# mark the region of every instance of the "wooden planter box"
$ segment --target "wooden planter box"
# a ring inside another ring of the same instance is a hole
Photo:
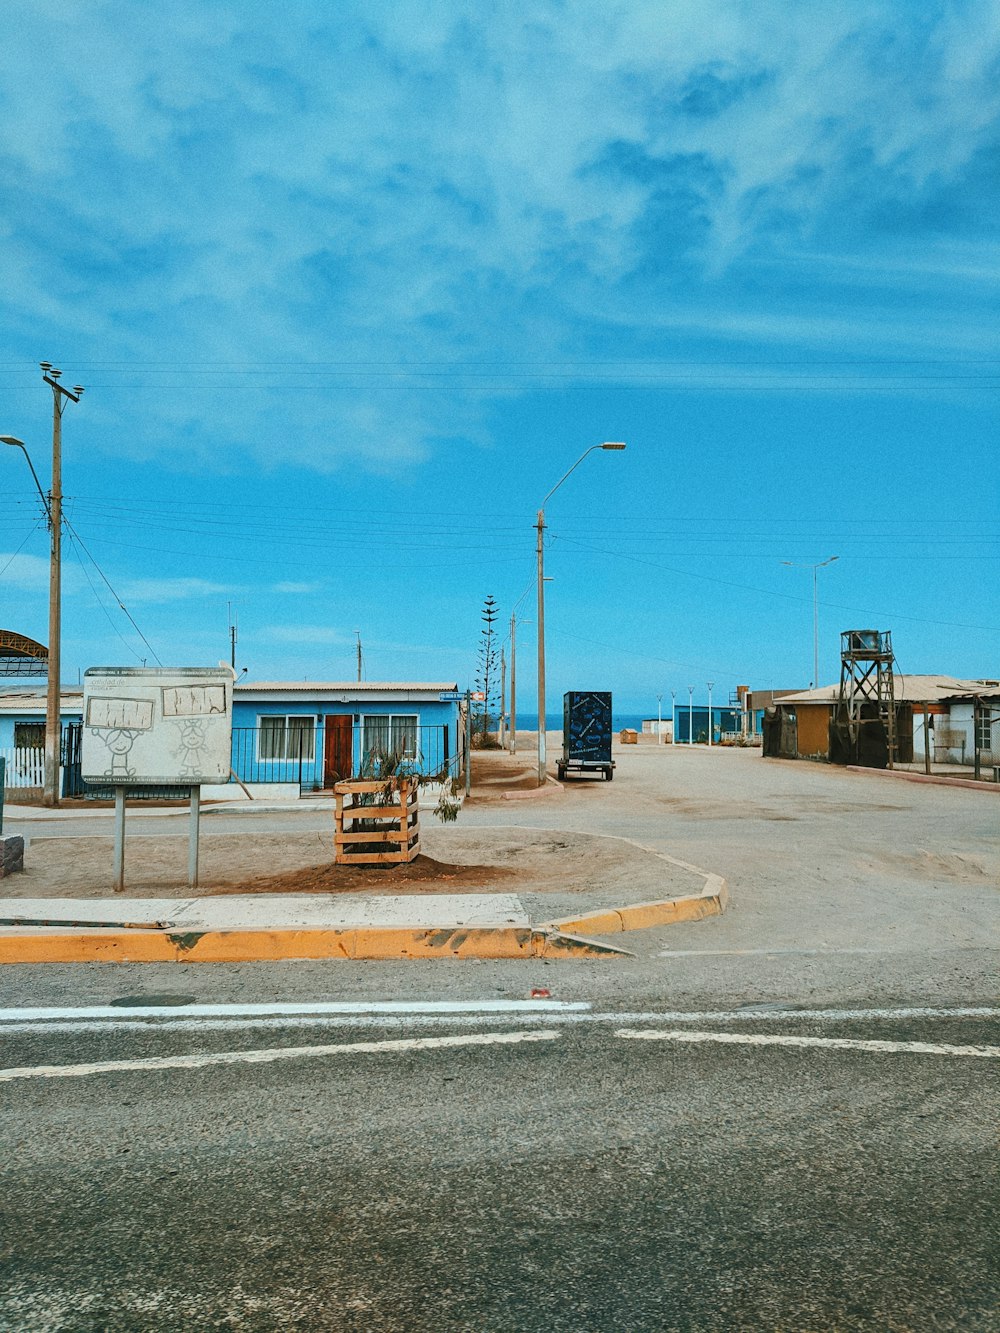
[[[389,802],[385,803],[386,782],[377,780],[349,780],[335,783],[335,862],[342,864],[392,864],[412,861],[419,853],[418,781],[414,778],[402,777],[397,779]],[[377,804],[359,804],[358,797],[376,798]],[[364,829],[358,827],[361,821],[369,821],[374,826]]]

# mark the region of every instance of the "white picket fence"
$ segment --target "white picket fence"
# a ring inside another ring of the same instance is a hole
[[[4,783],[6,789],[43,787],[44,783],[44,749],[40,747],[12,747],[0,749],[0,755],[6,759],[6,769]]]

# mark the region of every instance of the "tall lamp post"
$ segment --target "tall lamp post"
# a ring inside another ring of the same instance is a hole
[[[708,745],[711,747],[713,743],[713,724],[712,701],[712,690],[714,683],[713,681],[707,681],[708,699]]]
[[[689,684],[689,733],[688,744],[693,745],[693,696],[694,686]]]
[[[49,634],[47,670],[47,694],[43,791],[43,799],[46,806],[58,805],[58,781],[61,737],[59,684],[60,598],[60,545],[54,520],[54,494],[44,492],[26,446],[18,437],[0,434],[0,443],[22,449],[44,509],[50,532],[50,579]]]
[[[808,568],[812,570],[813,582],[813,636],[814,660],[813,687],[818,687],[819,676],[818,671],[818,587],[817,570],[838,560],[839,556],[834,555],[821,562],[800,564],[795,562],[781,561],[783,566],[795,568]]]
[[[657,730],[657,744],[662,744],[662,693],[657,694],[658,711]]]
[[[622,451],[627,447],[623,442],[604,442],[589,447],[560,479],[544,498],[537,513],[536,530],[537,585],[538,709],[538,786],[543,786],[546,780],[547,757],[546,752],[545,670],[544,614],[544,582],[543,559],[544,505],[586,457],[595,450]]]
[[[510,641],[511,645],[510,662],[510,698],[508,744],[509,752],[514,755],[517,749],[516,730],[516,636],[517,626],[532,624],[529,620],[517,617],[516,613],[512,613],[510,624]]]
[[[47,362],[41,362],[43,378],[53,391],[53,405],[52,479],[48,497],[43,493],[25,445],[14,436],[0,437],[3,442],[21,448],[25,455],[46,511],[50,532],[50,579],[45,752],[43,805],[53,808],[59,804],[59,777],[61,754],[60,680],[61,676],[61,536],[62,514],[61,463],[61,421],[66,399],[78,402],[84,390],[79,384],[68,390],[58,382],[62,372]]]
[[[671,696],[671,745],[676,744],[676,690],[670,690]]]

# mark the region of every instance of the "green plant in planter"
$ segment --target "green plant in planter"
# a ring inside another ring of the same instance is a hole
[[[373,748],[363,754],[357,777],[361,781],[384,781],[383,787],[378,791],[355,794],[355,802],[360,806],[390,804],[399,791],[401,779],[409,779],[424,787],[432,778],[419,772],[414,758],[407,754],[405,745],[401,744],[388,750]],[[434,810],[435,816],[442,822],[456,822],[461,803],[456,798],[460,789],[458,778],[442,784],[442,790]],[[359,832],[379,827],[374,821],[359,821]]]

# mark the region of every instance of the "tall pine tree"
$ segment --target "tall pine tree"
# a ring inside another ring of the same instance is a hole
[[[489,735],[497,702],[498,650],[495,623],[498,617],[498,608],[494,597],[490,594],[484,601],[481,617],[483,624],[481,632],[476,683],[477,690],[486,696],[473,715],[473,731],[478,736],[480,744],[484,743]]]

